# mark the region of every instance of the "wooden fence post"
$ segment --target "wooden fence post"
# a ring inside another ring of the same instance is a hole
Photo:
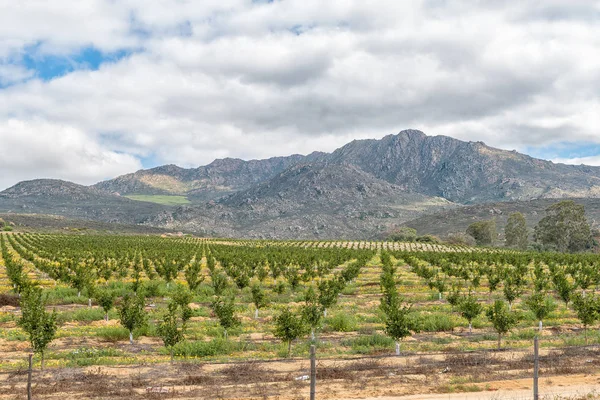
[[[32,379],[32,372],[33,364],[32,357],[33,359],[33,354],[29,354],[28,359],[28,364],[29,362],[28,369],[27,392],[27,399],[30,400],[32,399],[32,393],[31,389]]]
[[[534,366],[533,389],[533,396],[534,400],[539,400],[539,390],[538,386],[539,372],[539,338],[536,334],[534,341]]]
[[[311,367],[310,374],[310,400],[315,400],[316,398],[316,352],[315,345],[311,345],[310,350],[310,363]]]

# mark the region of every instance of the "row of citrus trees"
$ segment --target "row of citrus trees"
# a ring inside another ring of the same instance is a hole
[[[185,334],[192,311],[189,306],[194,292],[205,279],[209,280],[213,295],[210,307],[227,337],[227,331],[241,324],[235,313],[235,295],[249,285],[256,312],[269,304],[269,296],[265,288],[268,281],[274,293],[284,283],[293,289],[301,287],[304,304],[298,311],[285,306],[275,318],[275,336],[288,343],[288,353],[292,341],[309,332],[314,336],[329,308],[336,304],[339,295],[346,285],[357,277],[363,265],[375,254],[371,251],[354,251],[343,249],[264,248],[260,249],[181,241],[169,240],[169,253],[158,252],[150,246],[161,243],[151,239],[129,238],[127,246],[103,237],[96,238],[60,237],[48,235],[0,235],[2,257],[14,289],[21,297],[22,314],[20,325],[29,335],[32,348],[43,357],[45,349],[56,333],[57,323],[56,313],[46,311],[46,298],[41,288],[25,272],[27,262],[41,273],[88,294],[90,307],[93,301],[103,308],[106,316],[116,305],[121,323],[128,331],[133,344],[133,332],[148,323],[147,303],[153,292],[153,276],[160,276],[168,285],[182,275],[186,284],[174,284],[168,294],[169,299],[157,322],[157,332],[172,355],[176,345],[185,339]],[[107,283],[112,278],[127,278],[130,283],[128,292],[119,298]],[[112,271],[116,264],[116,275],[106,273],[107,268]],[[204,263],[208,271],[208,277],[202,273]],[[94,240],[105,241],[100,247]],[[115,247],[105,248],[109,242]]]
[[[515,301],[521,301],[525,309],[530,310],[539,322],[539,331],[543,329],[543,322],[557,307],[556,300],[564,301],[565,307],[571,307],[583,325],[587,341],[587,328],[600,319],[600,297],[595,293],[600,283],[600,266],[596,257],[592,255],[573,255],[553,253],[461,253],[392,252],[393,257],[410,266],[411,271],[423,279],[430,289],[438,291],[440,300],[444,296],[457,312],[468,321],[471,332],[472,321],[484,312],[498,334],[498,347],[502,336],[511,330],[518,322],[521,316],[513,307]],[[490,300],[494,293],[501,293],[504,299],[494,301],[486,309],[476,294],[484,288],[488,291]],[[395,270],[391,265],[390,254],[384,253],[382,257],[386,282],[391,280]],[[394,334],[394,338],[401,338],[407,331],[419,329],[413,322],[417,319],[406,318],[405,330]],[[391,284],[385,286],[382,279],[384,295],[392,290]],[[404,313],[408,315],[408,311],[404,308]],[[395,330],[387,327],[390,332]]]

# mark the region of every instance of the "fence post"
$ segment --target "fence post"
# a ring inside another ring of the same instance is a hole
[[[311,369],[310,372],[310,400],[315,400],[316,398],[316,352],[315,345],[311,345],[310,350],[310,365]]]
[[[536,334],[534,341],[534,366],[533,389],[533,396],[534,400],[539,400],[538,380],[539,376],[539,338]]]
[[[32,384],[32,371],[33,361],[32,363],[33,354],[29,354],[28,357],[28,364],[29,362],[28,369],[27,392],[27,399],[30,400],[32,399],[31,382]]]

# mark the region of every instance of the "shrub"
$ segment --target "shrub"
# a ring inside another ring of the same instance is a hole
[[[98,308],[91,309],[87,308],[83,308],[70,312],[62,312],[58,314],[58,318],[60,322],[73,321],[77,321],[88,322],[93,321],[102,320],[104,316],[103,310]]]
[[[234,342],[221,338],[217,338],[210,341],[199,341],[191,342],[187,341],[181,342],[172,347],[174,356],[193,357],[204,357],[222,355],[227,355],[234,351],[243,347],[243,344]]]
[[[428,314],[421,315],[419,323],[421,330],[428,332],[435,332],[450,331],[454,329],[456,325],[450,316],[446,314],[436,313]]]
[[[373,334],[366,336],[358,336],[360,337],[345,340],[341,341],[343,346],[347,346],[352,348],[353,352],[361,354],[366,354],[371,353],[375,351],[387,349],[394,346],[395,341],[391,338],[387,336],[379,334]]]
[[[332,317],[328,319],[327,324],[330,331],[339,332],[349,332],[357,330],[357,323],[356,318],[352,315],[342,312],[335,314]]]
[[[127,329],[119,326],[120,327],[101,327],[96,330],[96,335],[104,340],[111,342],[116,342],[126,340],[129,338],[129,333]]]

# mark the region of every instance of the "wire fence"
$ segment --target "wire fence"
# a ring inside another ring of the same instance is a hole
[[[532,346],[528,348],[416,354],[405,353],[400,356],[386,355],[320,359],[317,352],[315,398],[366,398],[384,395],[389,397],[418,395],[406,398],[457,399],[533,399],[533,379],[535,358]],[[140,399],[169,398],[200,398],[237,399],[241,398],[276,399],[283,398],[308,399],[310,395],[311,363],[309,359],[258,360],[221,363],[204,363],[197,361],[179,361],[172,364],[118,366],[60,369],[34,370],[32,380],[33,399],[52,398],[61,395],[65,398]],[[590,398],[600,392],[597,378],[590,374],[600,372],[600,345],[592,345],[539,350],[540,399],[569,399]],[[28,370],[0,373],[0,398],[15,399],[26,399]],[[570,379],[564,380],[565,376],[583,379],[579,388],[569,387]],[[511,387],[510,382],[521,382],[515,387]],[[565,388],[557,387],[556,383],[565,384]],[[591,375],[589,379],[582,378],[585,374]]]

